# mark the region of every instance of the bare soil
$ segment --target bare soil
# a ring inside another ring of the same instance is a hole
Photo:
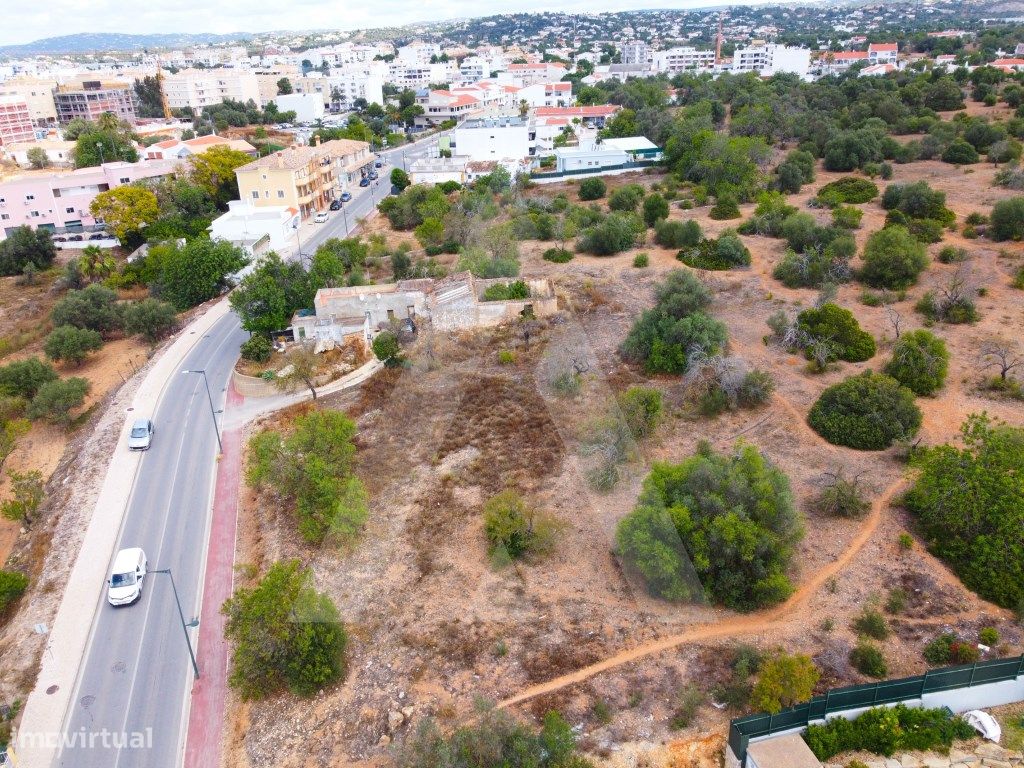
[[[348,681],[304,703],[283,697],[232,709],[226,765],[312,766],[387,764],[399,742],[427,715],[449,727],[471,716],[474,698],[485,697],[533,718],[557,707],[578,727],[587,750],[604,765],[703,765],[717,754],[730,711],[705,706],[687,729],[673,732],[669,726],[681,685],[723,679],[728,649],[739,642],[812,654],[823,671],[822,687],[863,681],[846,659],[857,638],[850,623],[866,604],[881,604],[894,587],[909,594],[907,610],[889,620],[894,634],[883,644],[892,677],[921,672],[923,643],[941,631],[954,630],[972,638],[982,626],[997,626],[1005,643],[996,653],[1020,653],[1023,633],[1004,611],[979,599],[917,542],[909,552],[898,548],[897,537],[913,528],[895,503],[906,484],[906,468],[897,449],[872,453],[831,446],[806,427],[806,412],[824,388],[855,372],[885,364],[895,334],[885,307],[863,306],[856,282],[840,287],[839,299],[880,342],[875,359],[808,374],[804,360],[765,343],[766,317],[779,308],[796,311],[815,302],[814,290],[784,288],[770,273],[785,251],[779,239],[743,237],[754,257],[751,268],[703,275],[716,294],[712,313],[728,325],[731,352],[772,373],[777,389],[768,406],[709,419],[694,417],[677,377],[648,378],[623,363],[615,351],[636,316],[652,304],[652,288],[668,270],[682,268],[673,251],[650,245],[608,258],[580,256],[561,266],[540,259],[549,242],[522,245],[523,275],[552,279],[564,313],[531,326],[529,341],[520,325],[468,334],[424,333],[409,351],[409,368],[385,371],[356,392],[325,399],[322,406],[346,410],[358,423],[359,472],[371,495],[371,518],[361,542],[351,551],[311,550],[298,540],[289,517],[252,493],[245,493],[239,561],[264,566],[273,558],[298,556],[314,568],[318,585],[335,599],[352,632]],[[651,461],[677,461],[692,453],[701,439],[727,450],[739,438],[753,443],[789,475],[807,526],[792,575],[798,589],[787,603],[744,616],[710,605],[672,605],[651,598],[612,555],[616,524],[633,506]],[[953,358],[946,387],[935,397],[918,399],[925,416],[920,438],[927,445],[954,439],[967,414],[983,411],[1020,424],[1020,403],[987,397],[980,389],[979,345],[991,335],[1017,336],[1024,317],[1024,293],[1010,288],[1009,276],[1024,254],[1024,246],[966,239],[949,232],[943,243],[966,247],[982,320],[972,326],[935,325]],[[618,485],[608,494],[595,493],[586,481],[579,440],[589,421],[607,411],[615,393],[641,381],[663,389],[671,414],[653,437],[640,444]],[[564,525],[553,555],[498,569],[488,557],[481,518],[482,502],[505,487],[514,487]],[[990,186],[994,170],[982,164],[963,170],[936,161],[896,167],[895,183],[923,179],[944,192],[959,219],[1013,193]],[[873,503],[859,521],[826,517],[814,505],[827,473],[840,467],[865,479]],[[893,304],[907,330],[924,324],[912,305],[957,267],[935,262],[906,298]],[[587,368],[580,395],[561,398],[549,384],[573,360]],[[687,212],[673,206],[671,218],[697,218],[711,236],[739,223],[709,221],[707,207]],[[883,225],[884,213],[876,201],[867,204],[858,243]],[[819,172],[817,181],[790,200],[802,209],[820,186],[843,175]],[[573,185],[555,185],[528,193],[549,196],[564,190],[575,200]],[[378,219],[371,225],[395,240],[405,238]],[[638,252],[649,254],[649,268],[631,267]],[[611,714],[610,723],[595,714],[596,701]],[[515,363],[501,364],[500,351],[515,352]],[[653,173],[638,179],[649,186],[660,178]],[[610,187],[638,180],[617,177]]]

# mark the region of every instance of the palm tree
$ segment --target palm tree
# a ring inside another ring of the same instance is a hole
[[[108,252],[95,245],[89,245],[83,249],[79,264],[82,274],[91,282],[103,279],[113,273],[117,267],[116,261]]]

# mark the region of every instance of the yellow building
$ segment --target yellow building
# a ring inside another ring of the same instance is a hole
[[[285,206],[299,209],[302,219],[328,208],[330,202],[357,184],[363,172],[373,168],[374,157],[367,142],[339,139],[312,146],[294,146],[269,155],[236,169],[240,199],[256,206]]]

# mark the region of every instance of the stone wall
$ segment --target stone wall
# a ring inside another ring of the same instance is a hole
[[[846,753],[825,764],[825,768],[846,768],[852,759],[858,759],[870,768],[1022,768],[1024,764],[1024,753],[1005,749],[996,743],[978,741],[980,742],[963,742],[953,747],[948,755],[929,752],[913,752],[898,754],[890,758],[878,756],[853,755]]]

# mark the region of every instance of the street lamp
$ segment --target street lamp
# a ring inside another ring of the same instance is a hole
[[[208,397],[208,401],[218,443],[219,453],[223,453],[223,449],[219,429],[217,423],[216,414],[206,374],[205,369],[198,369],[190,370],[186,369],[181,372],[184,374],[198,374],[202,375]]]
[[[294,231],[295,231],[297,247],[297,256],[300,263],[302,263],[303,255],[301,248],[300,234],[301,222],[301,217],[293,226]]]
[[[158,574],[166,574],[170,578],[180,620],[194,672],[196,680],[200,678],[200,674],[195,655],[193,650],[188,632],[188,627],[194,627],[198,625],[198,620],[186,623],[184,617],[179,597],[176,588],[172,573],[170,569],[151,570],[150,573]]]
[[[102,142],[97,141],[95,145],[98,150],[100,155],[101,165],[104,163],[103,146]]]

